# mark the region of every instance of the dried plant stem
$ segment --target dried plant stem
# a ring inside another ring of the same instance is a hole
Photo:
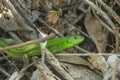
[[[116,80],[116,73],[118,69],[118,67],[119,61],[116,59],[115,65],[113,69],[113,72],[111,80]]]
[[[39,58],[35,57],[32,58],[33,62],[33,63],[40,73],[44,80],[49,80],[47,76],[47,74],[45,70],[40,66],[39,62]],[[43,65],[44,65],[44,64],[43,63]]]
[[[71,53],[60,53],[58,54],[54,54],[57,56],[84,56],[97,55],[108,56],[115,55],[120,56],[119,54],[107,53],[101,53],[103,54],[97,53],[86,53],[88,54],[80,53],[73,53],[75,54]]]
[[[114,51],[118,52],[119,50],[119,28],[117,26],[115,29],[115,34],[116,46],[116,50]]]
[[[5,76],[10,77],[10,74],[6,72],[6,71],[1,68],[0,67],[0,72],[4,74]]]
[[[107,11],[109,15],[111,15],[116,21],[116,23],[117,21],[120,26],[120,17],[108,6],[101,0],[97,0]]]
[[[23,43],[19,44],[6,47],[0,48],[0,51],[7,50],[14,48],[17,48],[29,45],[41,42],[51,39],[55,37],[55,34],[52,34],[48,36],[41,39],[34,40]]]
[[[115,25],[108,16],[107,14],[106,16],[106,14],[103,10],[98,7],[92,2],[89,0],[83,0],[87,3],[98,12],[96,13],[105,19],[105,20],[112,28],[113,30],[115,27]]]

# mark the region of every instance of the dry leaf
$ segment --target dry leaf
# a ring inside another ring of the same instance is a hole
[[[64,63],[61,63],[61,64],[65,69],[74,79],[75,80],[102,80],[102,76],[101,78],[100,75],[97,74],[91,70],[83,66],[79,65],[77,65],[66,63],[62,62]],[[63,80],[63,79],[62,78],[62,80]],[[64,80],[65,80],[65,79],[64,78]]]
[[[6,10],[8,11],[4,11],[3,13],[0,13],[0,28],[7,32],[8,31],[33,31],[33,29],[28,26],[28,25],[23,22],[23,20],[21,20],[21,18],[17,16],[17,13],[16,16],[13,14],[12,13],[10,10]]]
[[[88,60],[95,68],[100,70],[104,72],[107,70],[108,66],[108,65],[104,57],[100,55],[96,55],[92,54],[90,57],[89,59],[88,57]]]
[[[108,65],[112,68],[114,68],[117,61],[119,61],[119,69],[118,69],[120,73],[120,59],[116,54],[112,54],[114,55],[109,56],[107,60]]]
[[[13,72],[13,73],[8,80],[15,80],[18,75],[18,71],[17,71]]]
[[[40,0],[31,0],[31,8],[34,9],[38,9],[40,5],[40,3],[39,5]]]
[[[56,23],[54,26],[55,29],[62,33],[63,33],[64,29],[64,28],[60,23]]]
[[[42,0],[45,2],[45,6],[49,8],[50,9],[52,9],[52,4],[50,0]]]
[[[45,11],[47,11],[51,9],[52,9],[52,4],[51,0],[40,0],[40,2],[39,2],[41,6],[42,6]],[[33,1],[34,1],[35,0],[33,0]]]
[[[38,70],[38,69],[36,70],[32,73],[32,76],[30,80],[45,80],[43,78]],[[56,80],[53,76],[52,74],[50,75],[50,74],[47,74],[47,76],[49,78],[49,80]],[[52,76],[51,76],[52,75]]]
[[[69,63],[70,64],[74,64],[87,66],[92,69],[94,69],[94,68],[88,61],[83,58],[82,58],[79,56],[73,56],[75,57],[71,56],[61,56],[57,55],[56,58],[61,62]]]
[[[107,41],[106,36],[103,31],[103,28],[99,21],[88,11],[86,15],[84,24],[88,33],[92,39],[95,43],[98,51],[99,53],[103,53],[105,50]]]
[[[63,3],[63,0],[53,0],[53,2],[57,5],[59,5]]]
[[[0,2],[0,13],[4,13],[2,12],[7,11],[7,8],[6,8],[4,3],[2,2]]]
[[[49,11],[47,18],[47,21],[53,24],[57,23],[58,19],[60,15],[60,12],[58,11]]]

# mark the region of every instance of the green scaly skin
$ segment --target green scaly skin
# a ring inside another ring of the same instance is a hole
[[[65,50],[74,46],[78,44],[79,44],[84,41],[84,37],[77,35],[72,35],[74,36],[69,36],[60,38],[56,38],[48,41],[46,46],[48,50],[49,49],[52,53],[55,53]],[[25,54],[27,54],[27,56],[30,56],[41,55],[40,46],[39,42],[38,44],[34,44],[26,46],[20,48],[16,48],[8,50],[4,50],[3,52],[7,54],[11,57],[12,57],[16,58],[21,57]],[[8,40],[0,40],[0,47],[4,47],[8,46],[12,44],[13,46],[13,44],[17,44],[20,43],[14,40],[9,39],[11,40],[10,41]]]

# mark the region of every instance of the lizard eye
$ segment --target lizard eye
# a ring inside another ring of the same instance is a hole
[[[76,35],[74,38],[75,39],[77,39]]]
[[[67,42],[68,43],[69,43],[68,39]]]
[[[74,37],[70,37],[67,41],[67,43],[70,43],[75,41],[77,41],[75,40],[79,38],[75,36]]]

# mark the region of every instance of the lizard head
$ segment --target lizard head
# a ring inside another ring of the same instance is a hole
[[[67,42],[75,45],[76,44],[82,43],[84,41],[84,37],[83,37],[79,35],[72,35],[74,36],[69,36]]]
[[[73,47],[78,44],[83,42],[84,41],[84,37],[83,37],[79,35],[72,35],[74,36],[70,36],[59,38],[57,38],[53,40],[48,41],[48,43],[47,47],[51,52],[56,53],[67,49]]]

